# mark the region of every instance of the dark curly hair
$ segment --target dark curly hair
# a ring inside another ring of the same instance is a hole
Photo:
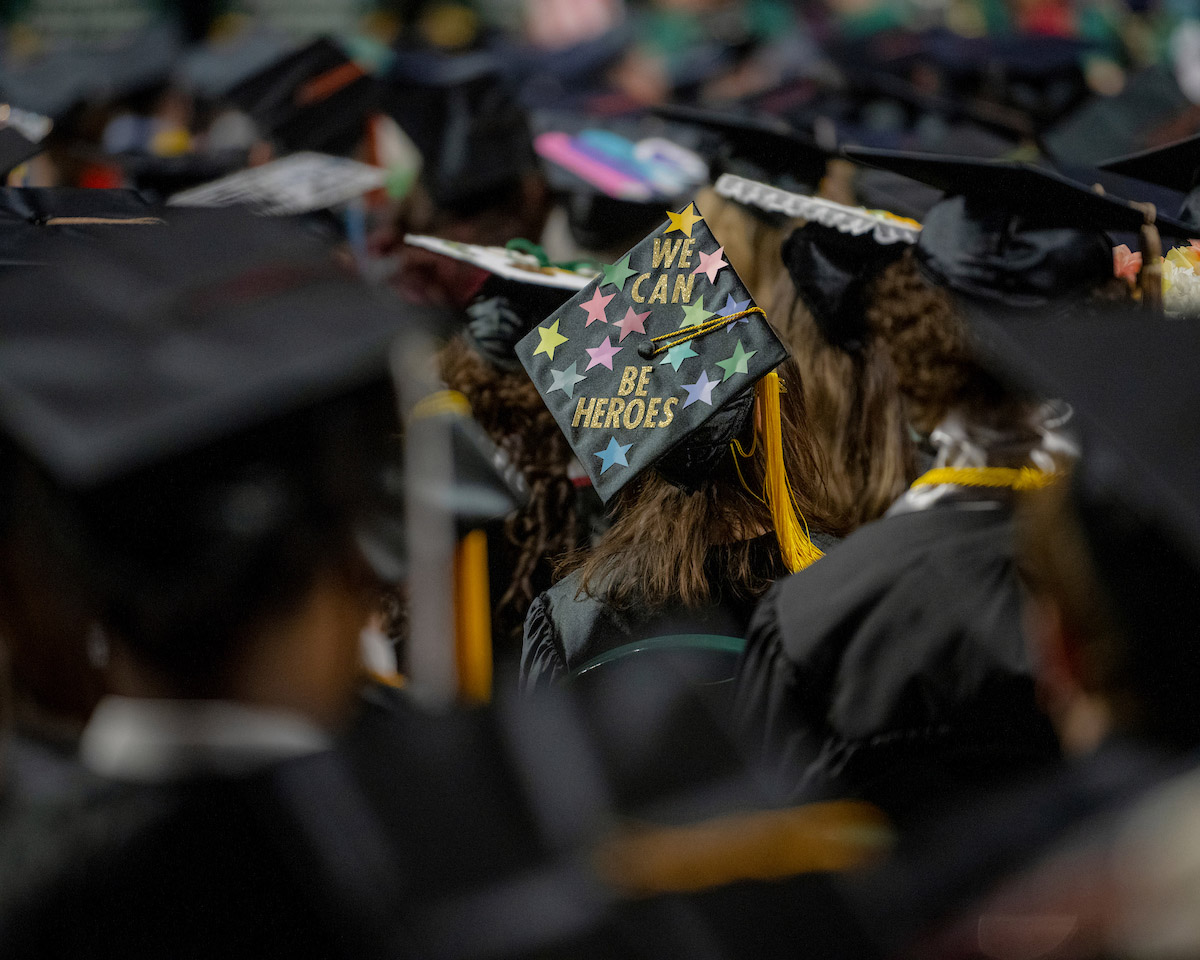
[[[549,587],[554,564],[577,551],[582,531],[575,488],[566,471],[573,455],[565,437],[525,371],[504,372],[485,360],[458,335],[440,353],[440,373],[447,386],[465,395],[479,424],[521,472],[529,488],[528,504],[508,517],[504,524],[505,546],[512,560],[504,566],[512,572],[494,611],[496,636],[519,646],[527,609],[535,596]]]

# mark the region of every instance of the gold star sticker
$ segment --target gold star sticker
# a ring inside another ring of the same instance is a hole
[[[558,331],[560,321],[556,319],[550,327],[539,327],[540,344],[533,352],[534,357],[540,353],[544,353],[553,361],[555,349],[563,343],[568,342],[568,337],[561,335]]]
[[[689,203],[688,207],[681,213],[666,211],[671,224],[663,233],[668,233],[678,230],[690,238],[692,229],[695,223],[704,219],[695,212],[694,203]]]

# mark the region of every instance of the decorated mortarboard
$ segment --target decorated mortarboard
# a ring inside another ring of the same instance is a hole
[[[1099,164],[1099,168],[1167,188],[1186,195],[1178,217],[1200,228],[1200,145],[1200,134],[1164,146],[1105,161]]]
[[[479,278],[474,291],[474,300],[467,308],[466,337],[483,357],[504,370],[521,371],[515,352],[516,344],[535,325],[599,275],[599,269],[589,262],[552,264],[541,248],[527,241],[513,240],[508,247],[486,247],[435,237],[409,234],[405,238],[405,243],[479,268]]]
[[[865,294],[868,285],[882,269],[900,257],[920,237],[920,223],[887,212],[843,205],[823,198],[796,194],[730,174],[724,174],[714,186],[718,195],[771,212],[808,221],[791,233],[782,246],[782,259],[791,276],[797,292],[811,312],[819,329],[830,343],[848,351],[860,349],[866,337]]]
[[[518,345],[517,354],[605,502],[652,465],[668,480],[686,490],[699,490],[732,443],[749,428],[756,394],[764,400],[762,447],[768,462],[766,499],[771,505],[784,558],[794,570],[813,558],[813,549],[794,515],[783,474],[778,403],[779,382],[774,370],[788,354],[731,266],[694,204],[690,204],[617,261],[602,268],[604,273],[531,331]]]
[[[379,90],[375,78],[360,64],[346,55],[339,45],[329,38],[320,38],[243,80],[227,93],[228,99],[248,113],[265,133],[291,151],[312,150],[338,154],[349,153],[363,136],[367,115],[378,106]]]
[[[1112,274],[1112,243],[1107,231],[1141,233],[1148,258],[1156,263],[1160,254],[1158,233],[1186,239],[1196,228],[1157,214],[1153,207],[1104,193],[1049,169],[1018,162],[949,157],[862,148],[845,148],[848,158],[895,172],[943,190],[947,196],[927,213],[916,249],[917,264],[932,281],[971,299],[995,302],[1022,310],[1073,297],[1105,282]],[[1160,285],[1156,276],[1145,285],[1151,304],[1160,302]]]

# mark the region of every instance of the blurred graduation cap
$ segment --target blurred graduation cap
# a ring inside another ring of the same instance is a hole
[[[667,120],[699,129],[716,141],[714,162],[719,170],[787,187],[798,192],[814,193],[825,173],[826,164],[831,155],[811,138],[800,133],[778,118],[747,114],[740,114],[684,105],[660,105],[651,109],[654,114]]]
[[[410,234],[405,237],[406,243],[479,268],[473,303],[467,309],[466,336],[476,351],[495,366],[508,371],[522,370],[515,351],[517,342],[544,317],[560,307],[575,293],[587,286],[599,273],[598,269],[582,264],[571,264],[566,267],[550,264],[533,244],[523,245],[533,253],[520,249],[480,246],[434,237]]]
[[[1152,207],[1100,192],[1051,170],[1019,162],[947,157],[850,147],[844,153],[854,161],[881,167],[938,188],[947,196],[927,213],[916,249],[917,264],[932,281],[966,297],[1024,309],[1066,299],[1094,288],[1112,276],[1112,242],[1106,231],[1142,233],[1147,261],[1155,261],[1162,253],[1158,233],[1185,239],[1195,228],[1156,213]],[[1149,304],[1160,302],[1161,284],[1146,273],[1144,289]]]
[[[178,192],[225,177],[248,163],[249,151],[240,149],[226,149],[212,152],[197,152],[174,156],[162,156],[141,152],[124,152],[105,157],[105,162],[115,162],[135,188],[163,200]]]
[[[1200,229],[1200,182],[1200,134],[1164,146],[1105,161],[1099,164],[1100,169],[1161,186],[1185,195],[1179,217]]]
[[[321,37],[241,81],[226,94],[227,99],[249,114],[265,134],[289,151],[312,150],[336,154],[346,154],[352,151],[364,134],[367,115],[378,107],[379,91],[377,80],[329,38]]]
[[[773,372],[788,354],[733,269],[693,203],[682,211],[668,213],[669,222],[647,237],[539,325],[518,344],[517,354],[605,503],[652,465],[673,484],[690,491],[701,489],[724,457],[730,456],[730,443],[748,430],[756,396],[761,395],[766,407],[763,443],[776,483],[767,483],[778,535],[785,559],[794,570],[818,556],[785,500],[778,408],[778,379]]]
[[[12,171],[42,151],[42,146],[38,143],[29,139],[14,127],[10,126],[2,126],[0,130],[0,182],[4,181]]]
[[[132,227],[160,226],[163,222],[148,201],[134,190],[112,189],[0,187],[0,267],[40,265],[47,262],[38,244],[50,235],[92,242],[106,242],[118,231]]]
[[[452,209],[465,209],[487,202],[489,196],[514,187],[525,174],[538,168],[528,116],[508,82],[501,63],[488,54],[457,56],[409,53],[398,57],[382,79],[381,107],[413,141],[422,155],[422,178],[437,205]]]

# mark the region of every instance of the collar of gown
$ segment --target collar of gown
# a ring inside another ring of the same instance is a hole
[[[99,703],[84,731],[80,747],[82,763],[93,772],[109,779],[148,783],[163,782],[205,774],[246,774],[272,762],[319,752],[332,746],[330,735],[304,716],[287,711],[222,700],[179,700],[107,696]]]

